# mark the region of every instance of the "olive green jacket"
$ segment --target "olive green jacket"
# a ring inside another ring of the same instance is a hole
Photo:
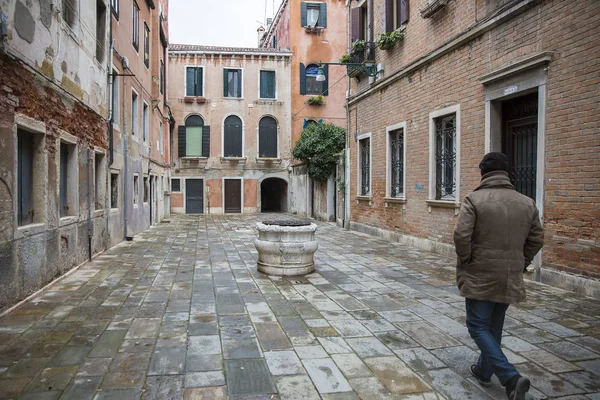
[[[523,279],[523,269],[531,263],[543,244],[543,233],[537,208],[534,201],[528,197],[517,192],[511,184],[507,173],[503,171],[494,171],[483,176],[480,185],[466,197],[461,207],[454,233],[454,242],[458,258],[456,275],[458,288],[462,296],[471,299],[497,302],[509,304],[524,301],[526,297]]]

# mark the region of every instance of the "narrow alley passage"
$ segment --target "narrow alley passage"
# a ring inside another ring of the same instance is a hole
[[[480,387],[467,371],[478,352],[464,325],[464,302],[454,286],[454,260],[319,222],[316,272],[305,277],[275,278],[255,272],[254,224],[269,215],[256,216],[177,216],[107,251],[0,320],[0,398],[5,399],[318,399],[504,399],[504,393],[495,377],[491,388]],[[527,303],[509,308],[503,345],[510,361],[533,382],[533,398],[600,399],[600,303],[576,294],[529,282]]]

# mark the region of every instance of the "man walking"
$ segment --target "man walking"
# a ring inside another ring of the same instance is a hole
[[[482,177],[480,185],[465,198],[460,211],[454,234],[457,257],[457,284],[461,295],[466,298],[466,322],[469,333],[481,351],[478,361],[471,366],[471,373],[482,386],[490,386],[492,374],[496,375],[505,388],[508,400],[524,400],[530,386],[529,379],[522,377],[507,359],[500,347],[505,314],[509,304],[521,302],[526,298],[523,277],[523,272],[543,245],[543,232],[535,203],[532,199],[517,192],[511,183],[508,174],[509,169],[507,157],[501,153],[493,152],[485,155],[479,166]]]

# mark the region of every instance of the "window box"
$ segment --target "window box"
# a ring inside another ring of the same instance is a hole
[[[312,105],[323,105],[325,104],[321,95],[317,96],[312,96],[308,98],[307,103],[307,104]]]
[[[441,9],[446,6],[449,1],[450,0],[429,0],[428,4],[424,9],[420,10],[420,14],[422,18],[430,18],[437,12]]]
[[[188,96],[184,97],[184,102],[187,103],[194,103],[195,101],[195,97],[191,97]]]
[[[319,34],[323,32],[324,28],[320,27],[312,27],[309,26],[305,27],[305,32],[308,33],[315,33]]]
[[[207,99],[204,97],[196,97],[196,102],[200,104],[203,104],[207,102]]]

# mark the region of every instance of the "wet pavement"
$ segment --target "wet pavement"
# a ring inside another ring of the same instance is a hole
[[[305,277],[285,278],[268,277],[255,271],[254,224],[264,216],[177,216],[104,253],[0,320],[0,399],[326,399],[427,399],[505,399],[504,393],[495,377],[491,388],[481,388],[467,372],[470,365],[478,353],[464,325],[464,302],[454,286],[454,260],[396,243],[390,243],[371,236],[345,231],[331,224],[319,223],[315,273]],[[508,309],[503,344],[508,357],[532,382],[533,398],[558,398],[566,400],[600,399],[600,301],[529,281],[527,302]]]

